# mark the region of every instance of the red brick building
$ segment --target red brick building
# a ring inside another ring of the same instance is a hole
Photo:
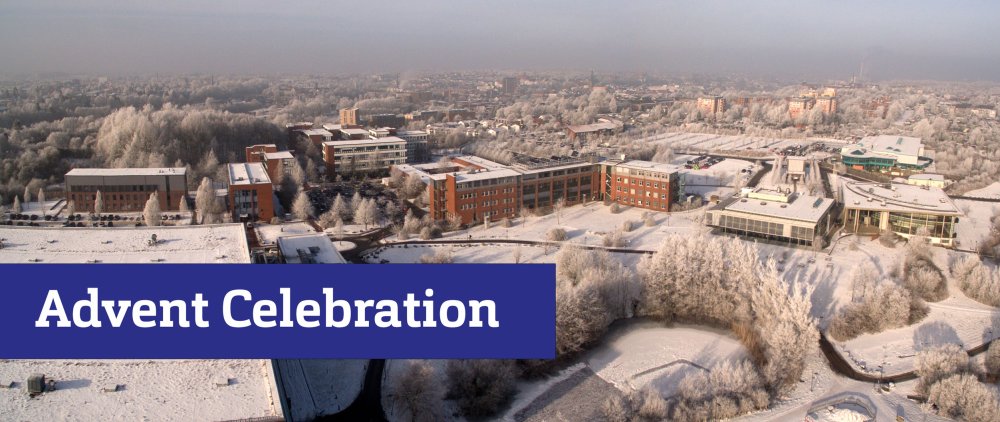
[[[263,163],[233,163],[228,165],[229,178],[228,195],[228,205],[234,221],[243,219],[268,221],[275,216],[273,200],[273,187]]]
[[[142,211],[151,193],[155,192],[158,196],[161,210],[175,211],[179,209],[181,198],[186,197],[187,189],[186,168],[116,168],[112,169],[96,168],[80,168],[69,171],[64,178],[67,199],[74,201],[77,212],[93,212],[95,204],[97,192],[101,192],[103,205],[102,212],[133,212]]]

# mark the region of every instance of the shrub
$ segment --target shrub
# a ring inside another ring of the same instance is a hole
[[[995,375],[1000,375],[1000,341],[994,340],[991,343],[986,353],[984,361],[985,368],[988,373]]]
[[[964,259],[953,264],[951,272],[961,290],[969,297],[979,302],[996,307],[1000,307],[1000,273],[996,270],[991,270],[978,258],[974,256],[969,256]]]
[[[613,422],[627,422],[632,420],[633,416],[631,405],[622,395],[613,392],[604,402],[602,406],[602,412],[606,421]]]
[[[420,263],[425,264],[447,264],[454,263],[453,255],[451,249],[447,249],[437,250],[434,253],[422,255],[420,258]]]
[[[556,227],[549,230],[546,234],[546,239],[549,241],[563,241],[567,239],[567,234],[565,230],[561,228]]]
[[[653,227],[657,224],[656,223],[655,219],[652,214],[647,214],[643,216],[644,225],[647,227]]]
[[[938,381],[951,375],[968,371],[969,367],[969,356],[961,347],[955,344],[947,344],[918,352],[916,356],[915,372],[921,377],[916,391],[926,393],[931,386]]]
[[[609,233],[607,233],[603,236],[602,241],[603,246],[608,247],[619,248],[624,246],[625,244],[624,234],[619,230],[616,230]]]
[[[617,214],[621,212],[622,211],[622,207],[617,203],[612,203],[610,207],[610,212],[613,214]]]
[[[621,230],[625,232],[630,232],[634,229],[634,225],[632,221],[627,221],[627,220],[622,222],[621,226]]]
[[[930,387],[928,395],[928,402],[937,405],[940,414],[957,420],[972,421],[1000,421],[1000,414],[996,413],[1000,406],[996,389],[978,381],[975,375],[971,374],[950,375]]]
[[[447,377],[447,398],[455,400],[461,413],[468,418],[477,418],[490,416],[494,414],[511,399],[516,391],[514,387],[517,375],[515,362],[507,360],[453,360],[448,362],[446,371]]]

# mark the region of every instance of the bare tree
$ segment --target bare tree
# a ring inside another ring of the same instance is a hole
[[[560,197],[553,205],[553,209],[556,215],[557,219],[557,224],[561,224],[560,219],[562,212],[566,205],[566,202],[564,198]]]
[[[403,412],[400,416],[407,420],[414,422],[434,422],[449,419],[443,405],[445,398],[445,390],[442,384],[436,380],[433,367],[425,361],[402,361],[401,363],[408,365],[396,385],[387,386],[393,401]],[[404,415],[409,415],[406,419]]]

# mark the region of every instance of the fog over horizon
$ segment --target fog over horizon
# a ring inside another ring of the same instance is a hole
[[[81,2],[42,1],[0,3],[0,76],[58,73],[108,75],[175,73],[303,74],[467,70],[584,70],[690,74],[737,74],[793,80],[851,79],[864,59],[866,80],[923,79],[967,81],[1000,80],[1000,27],[993,22],[1000,13],[1000,4],[984,1],[933,2],[929,1],[836,2],[808,3],[780,0],[747,2],[567,1],[452,2],[436,0],[417,2],[364,1],[350,3],[311,1],[283,3],[256,0],[182,1],[155,3],[105,0]]]

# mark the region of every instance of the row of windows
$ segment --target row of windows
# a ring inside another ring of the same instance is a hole
[[[69,185],[69,192],[92,192],[101,191],[102,193],[107,192],[151,192],[159,190],[157,185]]]
[[[631,198],[616,196],[615,198],[615,202],[635,205],[642,206],[649,208],[667,209],[669,202],[665,201],[654,201]]]
[[[815,234],[814,228],[810,228],[795,226],[791,226],[791,237],[794,239],[813,241]]]
[[[726,228],[768,235],[783,236],[784,230],[783,224],[750,219],[725,215],[721,215],[720,218],[719,226]]]
[[[657,189],[661,188],[661,183],[657,182],[644,181],[642,180],[617,177],[616,181],[620,183],[635,185],[657,188]],[[662,184],[662,188],[665,189],[669,188],[669,183],[665,182]]]

